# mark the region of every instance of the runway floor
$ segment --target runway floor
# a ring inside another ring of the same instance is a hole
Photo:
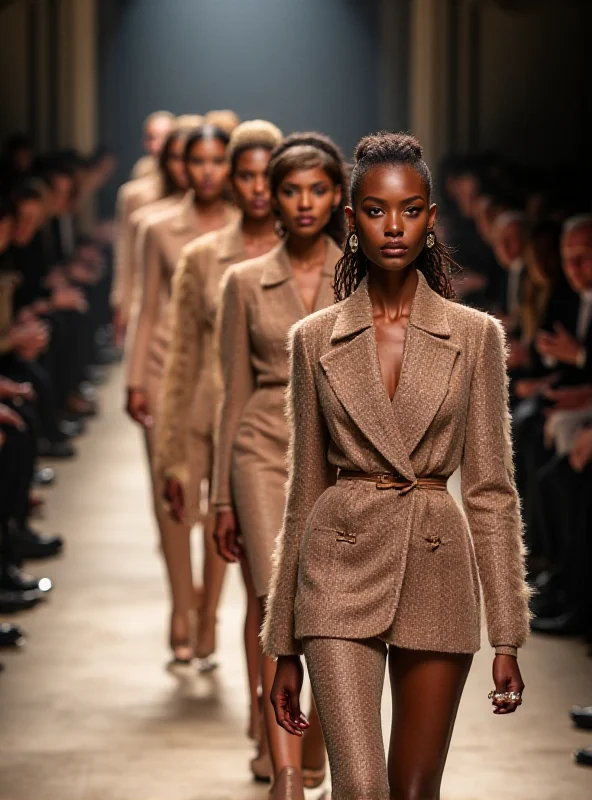
[[[188,668],[175,674],[166,670],[167,602],[155,530],[152,522],[141,438],[121,412],[123,392],[116,372],[102,393],[103,412],[82,441],[78,460],[59,466],[59,483],[47,495],[46,519],[38,527],[63,533],[68,543],[62,559],[29,566],[55,580],[53,596],[41,607],[17,618],[29,635],[28,645],[19,652],[0,655],[7,668],[0,678],[0,800],[264,800],[268,789],[251,783],[247,762],[253,752],[246,737],[246,694],[241,632],[244,598],[237,569],[230,570],[220,617],[219,669],[205,677]],[[573,703],[592,703],[591,665],[580,643],[532,637],[520,660],[526,684],[525,705],[512,717],[494,718],[486,695],[491,687],[491,650],[487,645],[477,656],[461,706],[445,777],[442,800],[591,800],[592,771],[572,765],[572,750],[592,743],[592,737],[572,729],[567,712]],[[384,718],[387,726],[389,710],[385,701]]]

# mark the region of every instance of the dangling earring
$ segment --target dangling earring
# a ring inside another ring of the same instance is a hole
[[[426,240],[426,245],[429,249],[433,248],[436,243],[436,238],[435,233],[431,232],[430,231],[427,235]]]
[[[282,221],[279,218],[275,223],[274,227],[276,235],[280,238],[284,238],[286,234],[286,229]]]
[[[350,235],[348,242],[351,252],[355,254],[358,250],[359,246],[359,242],[357,234],[355,232]]]

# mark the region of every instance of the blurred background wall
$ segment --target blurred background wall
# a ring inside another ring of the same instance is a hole
[[[149,111],[164,107],[179,114],[229,106],[243,117],[270,117],[287,131],[315,127],[335,137],[349,155],[358,136],[379,127],[409,128],[419,136],[432,163],[443,153],[492,149],[524,163],[558,165],[570,159],[591,166],[592,106],[587,63],[592,16],[591,0],[277,0],[0,0],[0,137],[16,130],[31,133],[39,147],[76,146],[84,151],[99,142],[112,146],[121,160],[117,180],[123,180],[140,150],[140,123]]]

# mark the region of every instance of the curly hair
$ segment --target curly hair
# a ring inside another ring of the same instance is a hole
[[[339,147],[327,136],[315,132],[291,133],[273,150],[268,168],[268,173],[272,195],[275,199],[280,184],[291,171],[319,167],[323,169],[335,186],[341,186],[341,201],[333,211],[325,232],[342,248],[346,236],[345,209],[349,188],[349,170]]]
[[[383,131],[362,138],[356,147],[351,178],[351,205],[355,206],[363,178],[373,168],[384,165],[409,166],[417,172],[425,184],[429,204],[432,195],[433,185],[431,173],[423,157],[422,147],[415,137],[409,134]],[[415,262],[415,267],[423,273],[429,286],[443,297],[453,299],[455,295],[450,280],[451,267],[456,267],[451,251],[447,246],[435,238],[434,246],[429,248],[425,245]],[[353,253],[348,236],[344,254],[336,266],[334,289],[336,301],[343,300],[354,291],[368,272],[369,261],[361,248]]]

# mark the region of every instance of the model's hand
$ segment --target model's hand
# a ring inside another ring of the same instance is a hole
[[[216,543],[218,554],[226,561],[230,563],[237,563],[243,555],[243,550],[238,540],[238,528],[235,515],[233,511],[229,509],[225,509],[218,512],[216,516],[216,522],[213,536]]]
[[[493,676],[496,693],[516,692],[521,693],[525,690],[518,664],[517,658],[507,655],[497,655],[494,660],[493,669]],[[494,707],[494,714],[501,715],[515,712],[519,704],[517,701],[499,701],[494,698],[491,703]]]
[[[135,421],[143,427],[147,429],[151,428],[153,424],[153,419],[150,412],[146,395],[144,390],[130,388],[128,392],[126,409],[129,416]]]
[[[169,512],[172,519],[177,522],[183,522],[185,515],[184,488],[180,481],[173,478],[167,478],[165,482],[164,500],[169,504]]]
[[[293,735],[302,736],[304,730],[308,728],[310,724],[300,709],[300,694],[303,682],[303,668],[299,656],[279,656],[277,664],[276,672],[270,698],[275,712],[277,724]]]

